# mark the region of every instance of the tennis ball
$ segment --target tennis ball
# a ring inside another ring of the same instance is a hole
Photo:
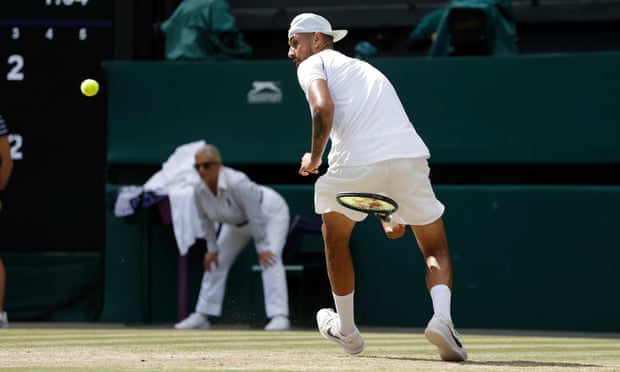
[[[92,79],[86,79],[81,83],[80,88],[81,92],[86,96],[90,97],[95,95],[98,93],[99,89],[99,84],[96,80]]]

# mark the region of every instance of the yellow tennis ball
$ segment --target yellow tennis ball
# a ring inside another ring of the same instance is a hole
[[[96,80],[92,79],[86,79],[81,83],[80,87],[82,94],[89,97],[93,96],[97,94],[99,90],[99,84]]]

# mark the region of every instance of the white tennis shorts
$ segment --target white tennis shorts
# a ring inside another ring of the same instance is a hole
[[[361,221],[366,218],[367,214],[349,209],[340,205],[336,199],[336,193],[341,192],[366,192],[383,194],[395,200],[398,204],[398,209],[393,216],[393,220],[399,223],[417,226],[426,225],[435,221],[441,217],[445,209],[444,205],[436,198],[429,177],[430,169],[426,158],[397,158],[362,166],[343,166],[334,168],[329,167],[326,173],[318,178],[315,185],[314,201],[316,213],[321,214],[335,211],[343,214],[355,221]]]

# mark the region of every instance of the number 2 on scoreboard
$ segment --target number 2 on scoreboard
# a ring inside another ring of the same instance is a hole
[[[24,80],[24,75],[23,70],[24,64],[24,60],[22,56],[17,54],[13,54],[8,57],[7,63],[11,66],[6,76],[6,80],[15,81],[20,81]]]

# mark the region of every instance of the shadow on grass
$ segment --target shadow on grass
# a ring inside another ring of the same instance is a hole
[[[465,362],[445,362],[447,363],[465,365],[473,366],[477,365],[482,366],[513,367],[549,367],[547,368],[555,367],[570,368],[603,367],[600,365],[593,364],[575,363],[551,362],[529,361],[522,360],[510,361],[487,361],[489,362],[481,361],[469,360]],[[409,361],[440,362],[440,360],[436,359],[418,358],[400,357],[378,356],[362,355],[361,358]]]

